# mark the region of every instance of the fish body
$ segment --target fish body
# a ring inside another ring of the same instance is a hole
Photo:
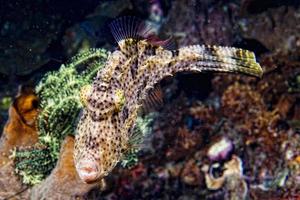
[[[168,76],[172,76],[179,72],[203,72],[207,71],[226,72],[237,72],[259,77],[263,74],[260,66],[255,60],[254,53],[246,50],[236,48],[200,45],[195,45],[184,47],[174,50],[168,49],[168,41],[158,41],[152,39],[151,31],[141,22],[132,17],[125,17],[116,20],[111,25],[112,32],[119,45],[119,49],[110,54],[104,68],[98,72],[97,76],[89,90],[85,91],[84,97],[85,107],[77,128],[74,156],[75,163],[77,171],[82,180],[88,183],[99,180],[108,175],[123,157],[125,152],[134,147],[130,145],[133,135],[135,123],[138,115],[146,99],[151,96],[151,92],[162,79]]]

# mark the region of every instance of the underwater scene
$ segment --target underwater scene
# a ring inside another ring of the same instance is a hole
[[[300,200],[300,0],[294,0],[57,0],[3,0],[0,4],[0,200],[203,200]]]

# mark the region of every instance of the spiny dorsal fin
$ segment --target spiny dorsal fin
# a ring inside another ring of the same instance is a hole
[[[146,41],[153,45],[158,46],[164,47],[163,48],[168,50],[172,50],[176,49],[176,46],[174,41],[172,37],[170,37],[167,39],[163,40],[159,38],[155,35],[149,35],[147,39],[146,37]]]
[[[109,26],[111,30],[112,34],[117,42],[119,43],[123,40],[131,38],[131,39],[135,39],[139,40],[147,38],[147,36],[151,34],[152,31],[150,26],[145,23],[140,19],[136,17],[132,16],[124,16],[113,21]]]
[[[166,49],[174,49],[174,43],[172,39],[170,38],[163,40],[156,36],[154,30],[151,26],[151,25],[146,23],[142,20],[136,17],[132,16],[124,16],[113,21],[109,26],[111,30],[113,36],[122,50],[123,41],[128,39],[141,40],[145,40],[151,44],[155,46],[161,46]]]

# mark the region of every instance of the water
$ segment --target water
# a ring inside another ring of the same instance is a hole
[[[0,184],[0,199],[100,199],[296,199],[300,198],[300,139],[299,130],[300,46],[299,1],[265,1],[247,0],[243,1],[229,0],[225,1],[205,0],[201,1],[175,0],[150,0],[71,1],[2,1],[0,9],[0,125],[2,133],[0,143]],[[130,163],[128,169],[119,164],[102,180],[92,184],[86,184],[78,177],[73,160],[74,137],[80,110],[85,106],[80,97],[82,86],[90,84],[100,65],[104,65],[106,57],[100,63],[100,58],[93,50],[80,56],[76,55],[90,48],[103,49],[113,52],[120,49],[109,29],[109,23],[122,16],[136,16],[152,27],[158,38],[172,38],[176,49],[190,45],[203,44],[236,47],[253,51],[264,72],[262,79],[239,74],[221,73],[194,73],[190,71],[160,80],[162,104],[151,109],[141,115],[145,120],[152,116],[139,152],[131,151],[126,158]],[[63,65],[76,68],[83,77],[92,74],[89,78],[83,80],[73,73],[58,69]],[[56,73],[49,83],[49,87],[43,81],[47,80],[45,74],[50,71]],[[39,83],[47,86],[47,90],[38,89]],[[70,97],[74,98],[74,102],[64,101]],[[49,96],[40,91],[49,91]],[[83,73],[87,66],[90,71]],[[155,115],[147,115],[150,110]]]

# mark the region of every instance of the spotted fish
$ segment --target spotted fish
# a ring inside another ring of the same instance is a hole
[[[119,49],[111,53],[104,68],[98,73],[91,87],[85,87],[84,91],[82,95],[85,106],[80,120],[78,124],[76,138],[74,153],[74,158],[77,171],[81,179],[87,183],[98,181],[109,174],[130,148],[134,148],[130,142],[134,136],[133,132],[138,114],[147,98],[153,99],[152,94],[156,84],[166,77],[171,76],[179,72],[206,72],[210,71],[221,72],[232,72],[241,73],[258,77],[262,77],[262,70],[259,64],[256,62],[254,53],[247,50],[237,48],[201,45],[195,45],[183,47],[175,50],[168,48],[171,46],[169,40],[162,41],[153,36],[150,29],[140,20],[133,17],[122,17],[112,22],[110,26],[114,37],[118,43]]]

